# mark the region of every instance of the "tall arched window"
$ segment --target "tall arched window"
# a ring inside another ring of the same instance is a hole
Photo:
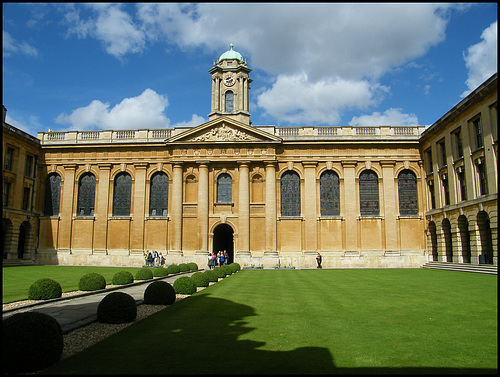
[[[320,175],[320,206],[321,216],[338,216],[340,213],[340,207],[339,184],[339,177],[335,172],[331,171],[326,171]]]
[[[233,112],[234,106],[234,93],[231,91],[227,91],[225,94],[225,112],[229,113]]]
[[[51,173],[47,178],[45,185],[45,196],[44,211],[44,215],[49,216],[59,216],[60,203],[61,177],[56,173]]]
[[[232,203],[232,182],[231,177],[228,173],[223,173],[218,176],[217,181],[217,203]]]
[[[300,179],[299,175],[295,172],[291,171],[286,171],[281,177],[281,216],[300,216],[301,213],[300,208]]]
[[[91,173],[86,173],[81,176],[79,181],[78,202],[78,216],[94,216],[95,197],[95,193],[96,181],[95,176]]]
[[[114,181],[113,209],[113,216],[130,216],[131,200],[131,177],[127,172],[122,172],[117,175]]]
[[[370,170],[366,170],[361,173],[359,177],[359,184],[360,206],[360,216],[379,216],[379,199],[378,176],[374,171]]]
[[[157,172],[152,176],[150,186],[150,216],[167,216],[168,212],[168,176],[163,172]]]
[[[416,175],[412,171],[407,169],[400,172],[398,176],[399,210],[400,216],[414,216],[418,215],[417,183]]]

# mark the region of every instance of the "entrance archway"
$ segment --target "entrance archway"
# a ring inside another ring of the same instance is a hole
[[[446,260],[448,262],[453,262],[453,261],[452,238],[450,221],[446,218],[442,220],[442,227],[443,231],[444,241]]]
[[[24,254],[26,250],[26,242],[28,238],[29,228],[29,223],[24,222],[20,225],[18,243],[17,253],[18,259],[23,259]]]
[[[216,254],[220,251],[226,250],[228,254],[228,265],[234,261],[234,248],[233,235],[234,231],[233,231],[232,227],[226,224],[220,224],[214,229],[213,242],[213,250]]]
[[[479,256],[479,264],[493,264],[493,256],[492,237],[490,225],[490,220],[488,214],[484,211],[480,211],[477,216],[477,222],[479,230],[480,241],[481,253]]]
[[[461,243],[463,263],[471,263],[471,257],[470,238],[468,226],[468,222],[466,216],[460,215],[458,219],[458,225]]]
[[[432,260],[435,261],[439,261],[438,256],[437,239],[437,235],[436,226],[434,222],[430,222],[428,227],[430,234],[431,244],[431,248]]]

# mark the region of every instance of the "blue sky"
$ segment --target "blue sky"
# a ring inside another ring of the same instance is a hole
[[[152,129],[183,126],[196,126],[209,120],[211,85],[209,70],[217,58],[234,44],[234,49],[242,54],[251,69],[250,113],[253,125],[299,126],[430,125],[440,118],[470,92],[497,71],[497,3],[447,4],[419,3],[415,4],[259,3],[181,3],[139,4],[3,3],[3,103],[7,110],[7,122],[33,135],[46,130]]]

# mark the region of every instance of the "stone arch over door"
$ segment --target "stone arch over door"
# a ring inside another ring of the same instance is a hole
[[[431,221],[429,224],[428,228],[430,236],[431,253],[433,262],[434,261],[438,261],[438,255],[437,238],[437,234],[436,227],[435,223]]]
[[[3,218],[2,225],[2,237],[3,255],[3,259],[8,259],[8,255],[11,250],[12,246],[12,232],[13,228],[12,223],[10,220],[11,219]]]
[[[490,220],[488,214],[484,211],[480,211],[477,216],[477,224],[479,232],[479,241],[481,253],[479,255],[479,264],[493,264],[493,258],[492,235],[490,225]]]
[[[449,220],[445,218],[442,222],[442,227],[444,240],[444,247],[446,259],[446,262],[453,262],[452,236],[451,229],[451,225]]]
[[[216,226],[213,232],[213,246],[212,250],[217,254],[218,252],[226,250],[228,254],[228,264],[234,262],[234,231],[232,227],[225,223],[223,223]]]
[[[24,259],[24,255],[29,253],[29,247],[31,236],[31,226],[29,222],[25,221],[20,225],[19,232],[18,240],[17,257],[19,259]]]
[[[461,248],[462,259],[463,263],[471,263],[471,251],[470,242],[469,225],[466,216],[460,215],[458,218],[458,222],[459,236]]]

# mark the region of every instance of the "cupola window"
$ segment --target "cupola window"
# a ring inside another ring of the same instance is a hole
[[[232,91],[227,91],[225,95],[225,112],[228,113],[232,113],[234,108],[234,95]]]

